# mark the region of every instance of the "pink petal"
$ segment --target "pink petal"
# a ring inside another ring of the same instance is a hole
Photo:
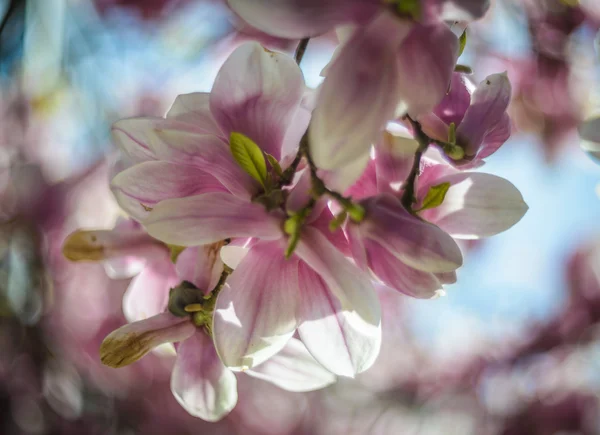
[[[477,153],[486,134],[495,127],[502,121],[509,103],[511,95],[511,85],[506,73],[490,75],[479,84],[473,94],[471,100],[471,104],[456,132],[457,137],[457,141],[465,150],[466,156],[475,156]]]
[[[100,261],[118,258],[135,257],[142,259],[162,258],[169,252],[163,244],[149,236],[143,229],[136,230],[122,229],[117,228],[113,230],[78,230],[68,236],[63,243],[63,254],[72,261]]]
[[[166,116],[168,118],[187,123],[201,129],[208,134],[213,134],[217,136],[221,136],[226,139],[213,117],[209,105],[209,101],[210,93],[194,93],[178,95]]]
[[[229,6],[249,24],[271,35],[293,39],[315,36],[331,30],[339,24],[357,19],[361,16],[365,18],[376,9],[376,2],[367,2],[359,0],[305,0],[301,1],[295,0],[228,0]]]
[[[474,162],[480,166],[482,164],[480,161],[496,152],[511,136],[512,130],[511,121],[509,116],[506,112],[501,118],[500,122],[485,135],[483,142]],[[465,168],[465,166],[461,166],[461,170]]]
[[[189,413],[206,421],[215,422],[227,415],[235,406],[238,398],[237,389],[237,380],[235,375],[223,365],[216,352],[211,339],[203,330],[197,329],[195,334],[180,344],[177,351],[177,356],[171,379],[171,390],[178,403]]]
[[[303,170],[297,182],[289,192],[286,203],[286,210],[294,212],[298,211],[305,207],[312,197],[311,194],[312,184],[310,170],[308,169]],[[307,222],[310,222],[320,215],[321,211],[327,206],[327,201],[321,200],[316,203],[310,216],[308,217]]]
[[[438,279],[435,274],[418,270],[406,265],[387,250],[375,242],[369,241],[366,248],[366,252],[368,256],[369,265],[375,276],[385,284],[409,296],[424,299],[429,299],[436,296],[438,291],[442,289],[442,284]]]
[[[370,148],[362,156],[358,156],[355,160],[348,164],[332,170],[320,170],[319,175],[320,177],[330,189],[340,192],[344,192],[356,183],[361,178],[371,159],[370,152]]]
[[[194,166],[212,175],[233,193],[241,197],[248,197],[257,190],[258,185],[249,175],[244,172],[234,160],[227,144],[223,139],[205,132],[202,128],[173,119],[151,118],[122,119],[113,125],[113,137],[122,150],[136,163],[149,160],[162,160],[174,163]]]
[[[135,322],[149,318],[164,312],[167,306],[170,288],[176,286],[180,280],[175,272],[175,267],[168,258],[147,263],[142,271],[132,280],[123,296],[123,311],[126,318],[129,322]]]
[[[150,235],[167,243],[183,246],[194,246],[208,244],[234,237],[255,237],[269,239],[275,239],[281,237],[282,233],[279,224],[278,219],[268,214],[262,205],[252,203],[224,193],[209,193],[201,195],[178,199],[167,200],[163,201],[156,206],[144,222],[144,226]]]
[[[421,214],[423,218],[436,224],[442,229],[457,238],[474,239],[491,236],[507,230],[518,222],[524,215],[528,209],[519,190],[507,180],[490,174],[465,172],[446,176],[438,179],[437,183],[449,182],[451,185],[442,204],[435,208],[423,211]]]
[[[305,87],[302,73],[292,58],[286,55],[265,50],[259,43],[251,42],[242,45],[235,50],[226,61],[217,75],[210,97],[210,105],[212,113],[227,137],[232,132],[243,133],[259,145],[261,149],[279,160],[285,135],[302,99]]]
[[[336,374],[351,377],[369,368],[373,363],[378,355],[381,342],[381,328],[379,323],[373,324],[365,321],[354,311],[345,310],[322,278],[304,263],[300,263],[299,283],[302,296],[301,303],[302,322],[298,329],[300,337],[316,360],[330,371]]]
[[[418,142],[407,133],[401,134],[393,134],[386,131],[383,136],[376,149],[377,181],[379,193],[389,191],[389,185],[392,183],[399,185],[405,181],[412,167],[415,155],[418,148]]]
[[[456,62],[458,53],[458,39],[444,23],[427,26],[415,24],[402,44],[398,53],[399,68],[398,75],[401,97],[407,112],[413,116],[417,116],[430,111],[441,101],[449,87]]]
[[[271,383],[287,391],[300,392],[306,392],[320,389],[332,384],[336,381],[336,377],[317,362],[307,350],[303,343],[299,340],[291,338],[283,349],[278,353],[265,362],[251,370],[245,371],[248,375]]]
[[[340,302],[343,310],[350,312],[364,323],[365,328],[369,327],[378,328],[380,321],[380,311],[379,302],[368,276],[356,267],[340,252],[333,246],[321,232],[314,228],[305,227],[295,253],[322,278],[330,290]]]
[[[177,258],[176,269],[180,281],[188,281],[192,283],[197,287],[207,292],[211,291],[217,284],[223,270],[223,264],[220,253],[223,242],[218,242],[213,244],[190,248],[185,249]]]
[[[140,359],[154,348],[162,344],[181,341],[186,339],[194,334],[196,327],[190,322],[189,318],[178,318],[169,313],[162,313],[150,318],[126,325],[114,331],[105,338],[100,347],[100,357],[103,364],[116,368],[130,364]]]
[[[328,207],[323,207],[319,215],[314,218],[311,222],[307,222],[310,226],[312,228],[319,230],[324,237],[340,252],[347,256],[350,256],[350,250],[348,242],[341,228],[335,231],[331,231],[329,226],[330,222],[334,219],[334,215]]]
[[[373,196],[380,192],[378,190],[377,167],[377,161],[372,159],[367,162],[367,166],[362,173],[359,179],[356,180],[354,184],[344,191],[344,195],[350,197],[354,200],[360,200],[370,196]]]
[[[310,151],[316,165],[322,169],[337,169],[348,165],[368,153],[372,144],[384,128],[387,121],[392,120],[399,99],[398,82],[397,48],[408,31],[408,27],[395,17],[387,14],[381,15],[361,31],[357,31],[341,50],[340,54],[329,68],[318,97],[318,101],[309,130]]]
[[[462,265],[462,254],[456,242],[446,233],[435,225],[423,221],[407,212],[396,198],[390,195],[380,195],[365,203],[367,218],[359,224],[363,237],[374,240],[408,266],[427,272],[449,272],[453,271]]]
[[[118,174],[111,182],[111,187],[120,206],[135,219],[142,220],[148,216],[150,210],[163,200],[191,196],[209,192],[227,192],[225,188],[215,177],[193,166],[183,165],[160,161],[148,161],[136,165]]]
[[[219,294],[213,320],[213,335],[217,351],[226,366],[235,370],[251,368],[263,362],[281,350],[294,333],[297,325],[296,315],[298,292],[298,259],[286,260],[283,254],[284,248],[280,242],[263,243],[254,245],[235,270],[228,280],[228,285],[223,288]]]
[[[470,105],[471,100],[471,96],[466,83],[466,77],[462,73],[453,73],[449,91],[445,95],[439,104],[435,108],[433,113],[447,125],[453,122],[457,126],[460,124],[466,112]],[[447,136],[440,140],[448,140]]]

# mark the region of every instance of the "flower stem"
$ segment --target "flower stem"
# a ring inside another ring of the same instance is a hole
[[[423,154],[427,149],[431,140],[422,130],[420,123],[407,116],[407,118],[411,124],[414,130],[414,135],[419,145],[414,157],[412,168],[404,184],[404,190],[401,199],[401,203],[408,211],[412,211],[412,207],[416,200],[416,183],[420,170],[420,165]]]
[[[310,39],[311,38],[303,38],[305,39],[301,39],[296,49],[294,56],[295,60],[299,66],[303,58]]]

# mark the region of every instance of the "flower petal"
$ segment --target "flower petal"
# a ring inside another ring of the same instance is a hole
[[[595,117],[597,118],[592,118],[585,121],[579,126],[579,132],[580,136],[584,141],[581,145],[582,149],[588,153],[588,154],[597,159],[600,159],[600,117]]]
[[[377,183],[379,192],[388,192],[390,183],[401,184],[405,181],[412,167],[415,154],[419,146],[418,142],[407,133],[401,132],[394,134],[386,131],[376,149]]]
[[[147,217],[151,209],[162,200],[191,196],[209,192],[226,192],[225,187],[213,176],[193,166],[176,164],[162,161],[148,161],[136,165],[120,173],[114,177],[111,183],[111,187],[120,206],[135,219],[142,220]]]
[[[210,97],[210,105],[212,113],[227,137],[232,132],[242,133],[252,139],[263,151],[272,155],[277,159],[281,159],[281,151],[285,135],[302,99],[305,87],[302,72],[291,57],[264,49],[260,44],[252,42],[243,44],[234,51],[226,61],[217,75]]]
[[[171,379],[171,390],[178,403],[189,413],[206,421],[215,422],[227,415],[235,406],[238,398],[237,389],[237,380],[235,374],[228,370],[219,359],[211,339],[204,331],[198,329],[192,336],[180,344],[177,351],[177,356]]]
[[[340,252],[327,239],[318,229],[307,227],[303,229],[302,235],[295,252],[305,262],[318,274],[322,277],[329,289],[339,300],[344,311],[352,312],[363,321],[366,327],[378,327],[380,322],[380,306],[373,287],[367,275],[355,266]]]
[[[150,235],[167,243],[183,246],[194,246],[208,244],[235,237],[255,237],[269,239],[275,239],[281,237],[281,232],[277,219],[267,213],[263,206],[246,201],[225,193],[208,193],[203,195],[163,201],[156,206],[144,222],[144,226]]]
[[[210,94],[198,92],[193,93],[178,95],[166,116],[168,118],[187,123],[201,129],[206,133],[224,137],[222,132],[214,119],[210,110],[209,101]]]
[[[381,327],[379,323],[375,324],[368,323],[358,316],[356,311],[344,310],[339,301],[332,293],[323,279],[304,263],[300,263],[299,283],[302,296],[301,303],[302,322],[298,329],[300,337],[316,360],[330,371],[339,375],[351,377],[369,368],[373,363],[378,355],[381,343]]]
[[[377,243],[372,241],[368,241],[366,248],[370,268],[378,279],[387,285],[409,296],[424,299],[429,299],[436,296],[442,286],[436,275],[430,272],[426,272],[415,269],[405,264],[384,248]]]
[[[102,343],[100,349],[100,356],[102,363],[114,368],[119,368],[137,361],[155,347],[167,343],[182,341],[194,334],[196,327],[191,323],[189,318],[178,318],[169,313],[162,313],[150,318],[125,325],[109,334]]]
[[[442,8],[440,18],[445,21],[451,22],[460,21],[472,21],[483,17],[490,7],[490,0],[436,0],[441,2]]]
[[[318,100],[309,129],[309,142],[311,154],[316,165],[322,169],[334,169],[346,166],[367,153],[387,121],[393,118],[399,98],[398,83],[397,47],[408,31],[408,27],[391,15],[382,14],[362,31],[357,31],[342,49],[338,57],[328,69],[327,75],[319,93]]]
[[[457,143],[464,147],[466,157],[471,157],[476,155],[481,145],[486,134],[495,127],[502,121],[509,103],[511,95],[511,85],[506,73],[490,75],[478,85],[471,98],[471,104],[467,110],[461,123],[458,127],[456,133],[457,139]]]
[[[402,44],[398,53],[399,64],[398,77],[402,101],[408,113],[415,116],[431,111],[443,98],[451,81],[458,54],[458,39],[444,23],[426,26],[415,24]]]
[[[202,128],[173,119],[153,118],[134,118],[119,121],[113,125],[113,136],[124,152],[136,163],[149,160],[162,160],[174,163],[194,166],[212,175],[234,194],[243,197],[249,197],[259,187],[235,162],[227,144],[222,138],[206,133]]]
[[[294,258],[286,260],[283,254],[284,248],[280,242],[265,242],[254,245],[235,270],[228,280],[228,285],[223,288],[219,294],[213,320],[213,335],[217,351],[226,366],[235,370],[251,368],[263,362],[281,350],[294,333],[297,325],[296,315],[298,292],[298,260]]]
[[[407,212],[396,198],[390,195],[381,195],[365,202],[367,218],[359,224],[364,237],[374,240],[407,265],[426,272],[449,272],[453,271],[462,265],[462,255],[459,247],[451,237],[437,226],[423,221]]]
[[[491,174],[466,172],[450,175],[438,179],[436,183],[450,182],[451,186],[448,190],[442,204],[435,208],[423,211],[421,214],[423,218],[434,223],[454,237],[466,239],[474,239],[491,236],[507,230],[518,222],[524,215],[528,209],[519,190],[509,181]]]
[[[174,287],[180,281],[175,272],[175,267],[166,256],[164,259],[147,263],[142,271],[132,280],[123,296],[123,311],[126,318],[129,322],[135,322],[149,318],[164,312],[167,305],[170,288]]]
[[[454,122],[457,127],[460,124],[471,102],[471,96],[467,86],[465,74],[454,72],[452,77],[449,91],[445,95],[439,104],[434,108],[433,113],[447,125]],[[447,136],[440,140],[448,140]]]
[[[63,255],[71,261],[99,261],[127,257],[136,257],[141,259],[162,258],[168,251],[164,245],[151,237],[141,229],[134,230],[116,228],[112,230],[78,230],[69,235],[63,243]]]
[[[296,39],[319,35],[332,29],[341,23],[351,21],[370,12],[375,8],[367,2],[359,0],[304,0],[300,2],[296,0],[228,0],[229,6],[249,24],[271,35],[285,38]]]
[[[223,261],[222,263],[220,252],[224,242],[220,241],[215,243],[186,249],[178,256],[176,266],[177,273],[180,279],[191,282],[197,287],[207,292],[211,291],[217,284],[223,270]]]
[[[332,384],[336,381],[335,375],[328,371],[315,360],[307,350],[303,343],[299,340],[292,338],[281,351],[262,364],[245,372],[251,376],[269,382],[287,391],[300,392],[306,392],[320,389]]]

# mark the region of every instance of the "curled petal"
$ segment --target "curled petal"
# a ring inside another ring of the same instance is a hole
[[[388,121],[393,118],[399,98],[398,87],[398,74],[397,47],[408,31],[408,27],[391,15],[382,14],[362,31],[355,32],[351,39],[341,50],[339,55],[328,69],[327,76],[322,85],[309,130],[309,142],[311,154],[316,165],[322,169],[335,169],[344,167],[367,154],[378,135]]]
[[[467,110],[461,123],[458,127],[456,133],[457,141],[465,150],[466,156],[476,156],[485,136],[502,121],[509,103],[511,95],[511,85],[506,73],[490,75],[478,85],[471,98],[471,104]]]
[[[115,368],[123,367],[136,361],[143,357],[151,350],[161,344],[182,341],[194,334],[196,327],[190,322],[189,318],[182,319],[174,316],[169,313],[162,313],[147,319],[126,325],[114,331],[105,338],[100,347],[100,357],[103,364]]]
[[[252,139],[263,151],[272,155],[277,159],[281,158],[281,152],[285,134],[298,108],[304,93],[304,81],[301,71],[292,58],[286,55],[269,51],[256,42],[243,44],[234,51],[223,65],[216,78],[210,97],[210,105],[212,113],[227,137],[232,132],[242,133]]]
[[[423,211],[421,214],[425,219],[434,223],[454,237],[468,239],[474,239],[491,236],[507,230],[518,222],[524,215],[528,209],[519,190],[510,182],[494,175],[483,173],[458,173],[439,178],[436,183],[450,182],[451,186],[448,190],[442,204],[435,208]]]
[[[126,318],[129,322],[134,322],[146,319],[162,313],[166,308],[170,289],[180,281],[175,272],[175,266],[166,258],[147,263],[142,271],[136,276],[132,280],[123,296],[123,311]]]
[[[447,125],[454,122],[457,127],[462,120],[471,102],[471,96],[467,86],[466,78],[464,74],[453,72],[449,90],[439,104],[434,108],[433,113]],[[441,138],[441,140],[448,140],[447,136]]]
[[[379,302],[368,276],[358,269],[318,230],[307,226],[303,231],[301,239],[296,249],[296,254],[323,279],[329,289],[341,303],[341,308],[345,311],[352,312],[367,325],[377,328],[380,322],[380,309]]]
[[[456,242],[446,233],[437,226],[423,221],[413,216],[405,210],[397,199],[390,195],[380,195],[365,203],[367,218],[360,224],[362,235],[377,242],[404,263],[416,269],[428,272],[449,272],[453,271],[462,265],[462,254]]]
[[[191,282],[197,287],[207,292],[211,291],[215,287],[218,282],[223,269],[223,264],[220,253],[221,249],[224,245],[223,240],[215,243],[186,249],[178,256],[176,266],[177,273],[180,279]]]
[[[123,230],[116,229],[112,230],[78,230],[69,235],[65,240],[63,246],[63,255],[71,261],[100,261],[128,256],[142,258],[163,258],[168,251],[165,245],[150,237],[144,230]]]
[[[148,161],[136,165],[120,173],[114,177],[111,183],[111,187],[120,206],[135,219],[142,220],[147,216],[152,208],[161,201],[166,199],[181,198],[209,192],[227,192],[225,188],[215,177],[193,166],[176,164],[162,161]]]
[[[287,391],[302,392],[317,390],[332,384],[336,381],[336,377],[317,362],[307,350],[303,343],[299,340],[292,338],[281,351],[262,364],[245,372],[251,376],[269,382]]]
[[[213,335],[218,354],[226,366],[235,370],[243,370],[257,366],[280,351],[294,333],[297,325],[296,315],[298,292],[298,260],[293,258],[287,261],[283,255],[284,247],[278,242],[256,244],[243,259],[228,280],[228,285],[223,288],[219,294],[213,320]]]
[[[267,213],[263,206],[237,198],[230,194],[220,193],[208,193],[203,195],[163,201],[156,206],[144,222],[144,226],[150,235],[167,243],[183,246],[194,246],[214,243],[228,238],[239,237],[255,237],[269,239],[275,239],[281,237],[281,233],[278,220]]]
[[[402,44],[398,53],[398,78],[402,103],[408,113],[415,116],[431,111],[443,98],[449,87],[456,62],[458,53],[458,39],[445,24],[440,24],[427,26],[415,24]]]
[[[356,312],[344,309],[323,279],[309,267],[301,262],[300,267],[299,283],[302,294],[301,307],[302,322],[298,329],[299,335],[315,359],[330,371],[339,375],[351,377],[369,368],[378,356],[381,343],[381,324],[365,322]]]
[[[237,380],[234,374],[223,365],[218,356],[211,339],[206,333],[198,328],[192,336],[180,344],[177,351],[177,356],[171,379],[171,391],[178,402],[187,412],[194,416],[210,422],[218,421],[230,412],[235,406],[237,402]]]
[[[333,29],[336,25],[363,17],[377,8],[375,4],[359,0],[228,0],[229,6],[248,23],[266,33],[283,38],[298,39],[318,35]]]
[[[194,93],[178,95],[166,116],[168,118],[187,123],[201,129],[206,133],[224,137],[222,132],[214,119],[210,110],[209,101],[210,93]]]
[[[377,243],[370,240],[367,244],[366,251],[370,268],[377,277],[385,284],[405,294],[416,298],[427,299],[434,298],[442,288],[442,284],[435,274],[418,270],[411,267],[405,264]]]

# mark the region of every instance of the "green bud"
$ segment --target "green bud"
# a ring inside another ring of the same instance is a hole
[[[185,307],[197,303],[202,304],[204,301],[203,291],[195,286],[195,285],[187,281],[184,281],[176,287],[172,288],[169,293],[168,309],[174,316],[181,317],[189,316],[189,312],[185,310]]]
[[[465,74],[472,74],[473,72],[471,68],[471,67],[465,65],[459,64],[458,63],[455,67],[454,71],[457,72]]]
[[[466,28],[461,35],[459,39],[459,51],[458,56],[460,57],[464,51],[467,41],[467,33]]]
[[[449,144],[444,144],[443,149],[445,154],[452,159],[456,161],[463,159],[465,155],[463,148],[458,145],[447,143]]]
[[[347,213],[346,211],[342,211],[341,213],[336,216],[330,221],[329,225],[329,229],[332,233],[338,229],[342,226],[345,221],[347,217]]]
[[[450,144],[455,145],[456,143],[456,126],[454,122],[451,122],[449,126],[448,137],[448,141]]]
[[[442,204],[449,189],[451,185],[449,182],[446,182],[430,187],[423,201],[423,206],[414,212],[419,212],[427,209],[431,209],[437,207]]]
[[[364,218],[365,214],[365,210],[361,205],[357,204],[353,204],[346,208],[346,211],[351,220],[355,222],[361,222]]]

